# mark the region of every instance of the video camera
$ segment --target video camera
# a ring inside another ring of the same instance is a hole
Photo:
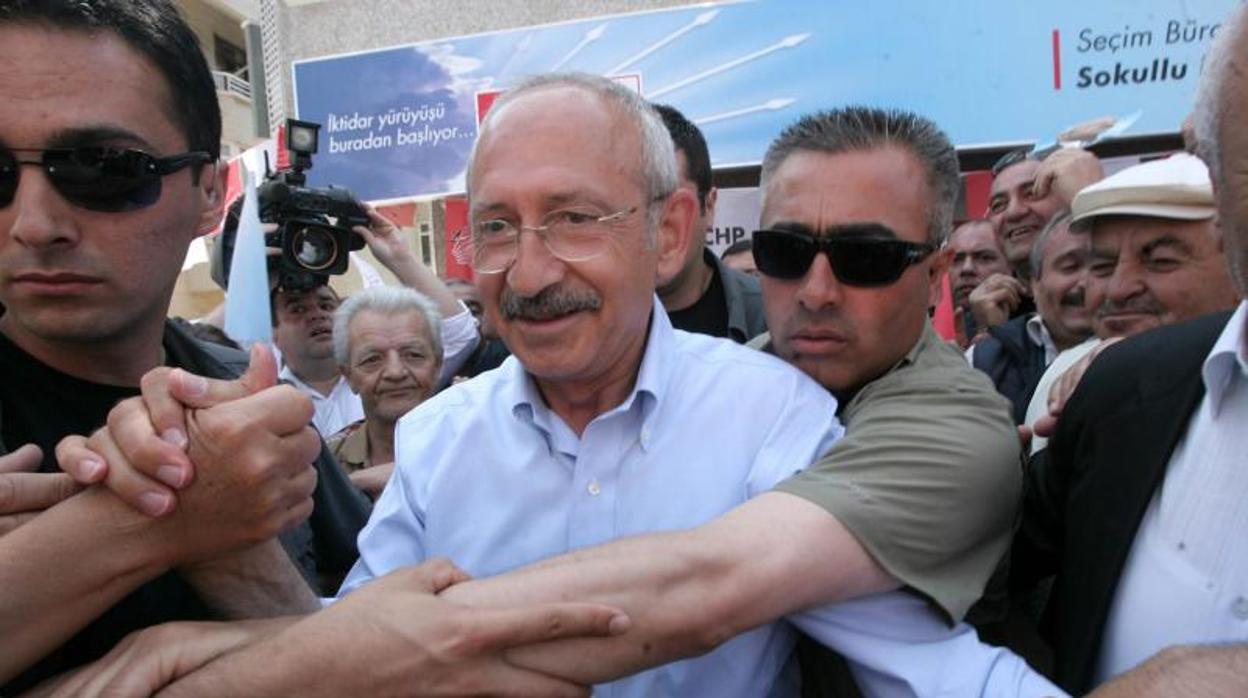
[[[268,272],[277,278],[277,288],[284,290],[305,291],[327,283],[329,276],[347,272],[350,252],[365,247],[365,240],[351,229],[356,225],[369,225],[369,216],[350,190],[332,185],[322,188],[307,187],[305,171],[313,166],[311,157],[317,150],[319,124],[291,119],[286,122],[286,147],[292,158],[290,169],[275,172],[267,171],[264,181],[256,189],[261,223],[278,223],[278,230],[265,235],[265,247],[281,249],[280,256],[268,258]],[[223,288],[227,288],[234,243],[242,202],[241,196],[228,212],[219,243],[214,247],[211,269],[214,280]]]

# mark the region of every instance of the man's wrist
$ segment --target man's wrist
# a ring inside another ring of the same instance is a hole
[[[305,614],[320,610],[320,604],[315,594],[294,566],[277,539],[273,539],[204,561],[178,567],[187,579],[218,611],[231,618],[250,618]]]
[[[178,550],[176,543],[166,534],[165,519],[153,518],[135,510],[100,484],[87,489],[76,497],[91,513],[90,526],[109,532],[100,539],[117,541],[112,549],[117,565],[118,576],[134,574],[147,578],[153,578],[170,570],[177,564]]]

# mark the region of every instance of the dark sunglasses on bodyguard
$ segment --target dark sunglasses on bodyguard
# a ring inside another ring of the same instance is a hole
[[[197,151],[159,158],[139,150],[104,147],[74,147],[39,149],[0,149],[0,208],[10,206],[16,195],[23,165],[41,167],[49,182],[66,201],[84,209],[100,212],[121,212],[137,210],[153,205],[160,199],[163,177],[189,166],[211,162],[212,158],[207,152]]]
[[[833,227],[826,235],[817,236],[803,231],[780,229],[765,229],[754,232],[752,245],[756,266],[762,274],[778,279],[795,280],[804,277],[819,252],[825,253],[836,278],[843,284],[859,287],[875,287],[888,285],[896,281],[908,267],[923,260],[934,251],[934,246],[897,239],[890,229],[880,224],[864,223]]]

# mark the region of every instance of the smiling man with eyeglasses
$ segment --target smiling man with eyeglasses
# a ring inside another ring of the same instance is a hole
[[[468,173],[471,225],[457,252],[475,267],[486,312],[515,356],[487,379],[462,384],[422,405],[398,426],[396,472],[360,539],[361,558],[340,592],[348,600],[380,574],[430,556],[446,556],[475,576],[498,574],[560,552],[571,556],[492,580],[450,587],[447,599],[488,605],[559,599],[596,601],[625,610],[634,629],[596,646],[539,647],[513,656],[523,665],[580,682],[601,682],[684,656],[709,653],[612,682],[601,690],[618,696],[790,695],[793,677],[784,669],[795,639],[788,624],[767,622],[789,611],[791,622],[849,657],[869,694],[903,681],[919,693],[1043,686],[1018,659],[982,646],[960,621],[1005,550],[1021,480],[1014,432],[1001,400],[952,348],[945,355],[926,321],[927,301],[945,267],[935,248],[948,222],[945,184],[902,148],[848,155],[848,168],[833,172],[804,144],[768,174],[765,223],[754,248],[780,341],[801,343],[801,355],[777,351],[830,391],[765,355],[701,335],[674,331],[655,295],[656,278],[684,261],[694,202],[688,190],[675,187],[674,154],[652,109],[626,90],[603,79],[558,74],[536,78],[500,98],[483,124]],[[957,369],[948,390],[915,391],[915,414],[946,398],[945,417],[969,407],[983,427],[938,434],[924,417],[869,456],[859,452],[875,428],[865,416],[864,437],[841,451],[834,400],[851,401],[854,390],[920,349]],[[936,460],[905,440],[967,438],[980,462],[939,463],[918,471],[915,458]],[[846,477],[832,464],[806,476],[787,477],[824,453],[845,461]],[[700,401],[748,399],[751,409],[716,417]],[[609,542],[624,536],[696,526],[688,535]],[[944,167],[954,158],[946,140],[933,137]],[[785,304],[779,283],[798,289],[800,304]],[[947,523],[936,516],[949,508],[972,508]],[[932,499],[930,486],[964,489]],[[794,612],[824,601],[847,603]]]

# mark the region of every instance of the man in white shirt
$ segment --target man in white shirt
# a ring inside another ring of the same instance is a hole
[[[340,302],[337,293],[326,284],[305,291],[277,290],[273,292],[273,341],[281,352],[282,362],[279,378],[295,386],[311,398],[315,409],[313,423],[323,437],[329,437],[343,427],[364,417],[361,402],[342,378],[334,359],[332,327],[333,315]]]
[[[1097,696],[1239,696],[1248,694],[1248,469],[1244,468],[1248,442],[1248,276],[1248,138],[1235,117],[1248,107],[1248,17],[1242,7],[1223,28],[1206,65],[1196,119],[1198,146],[1211,171],[1220,219],[1222,248],[1240,300],[1234,314],[1220,313],[1142,333],[1106,349],[1092,364],[1062,412],[1048,449],[1033,464],[1023,525],[1013,562],[1016,574],[1057,573],[1048,613],[1056,657],[1056,680],[1070,692],[1084,692],[1110,679]],[[1148,261],[1162,268],[1184,249],[1169,240]],[[1125,331],[1150,314],[1115,315]]]

